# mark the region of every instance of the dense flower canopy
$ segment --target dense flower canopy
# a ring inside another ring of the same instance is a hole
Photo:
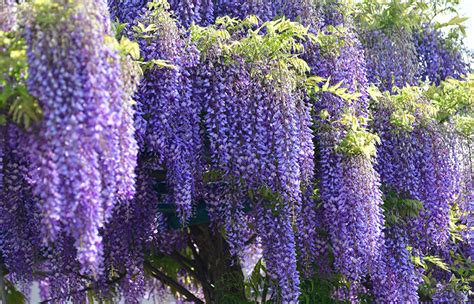
[[[174,296],[178,301],[201,303],[335,303],[339,301],[379,303],[465,303],[472,295],[472,213],[473,185],[472,162],[474,86],[461,39],[454,28],[447,34],[439,23],[433,23],[431,2],[415,7],[407,1],[364,1],[351,8],[341,1],[277,0],[151,0],[116,1],[34,0],[20,5],[7,1],[8,18],[0,18],[0,275],[6,286],[0,295],[21,297],[31,282],[38,281],[42,300],[56,303],[102,301],[137,303],[149,296],[161,303]],[[460,25],[457,18],[449,25]]]

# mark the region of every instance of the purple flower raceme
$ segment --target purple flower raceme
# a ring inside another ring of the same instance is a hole
[[[468,303],[472,299],[469,299],[468,294],[465,292],[452,290],[449,286],[446,286],[442,284],[438,284],[436,293],[433,295],[432,299],[432,303],[436,304],[449,303],[457,304]]]
[[[459,208],[461,215],[459,221],[467,227],[474,227],[474,169],[473,160],[474,158],[472,154],[474,149],[472,142],[469,138],[462,138],[457,142],[456,153],[459,163],[462,181],[460,187],[460,192],[461,196],[459,200]],[[474,230],[467,228],[462,234],[464,241],[460,249],[467,257],[474,257]]]
[[[234,78],[230,72],[233,68],[225,69],[227,77],[226,84],[221,87],[217,86],[215,93],[209,100],[207,107],[206,123],[215,167],[223,172],[224,180],[231,184],[237,182],[235,186],[228,185],[228,191],[236,191],[229,203],[221,199],[216,207],[237,217],[242,215],[245,192],[252,191],[258,196],[264,185],[269,192],[280,193],[282,201],[280,207],[273,206],[273,201],[258,200],[255,217],[262,243],[263,253],[269,273],[280,292],[283,301],[288,302],[296,301],[298,294],[298,274],[296,270],[295,242],[291,224],[291,205],[300,201],[298,151],[300,143],[296,142],[297,128],[296,121],[288,115],[296,115],[288,113],[291,109],[282,109],[283,102],[270,85],[262,87],[259,79],[254,79],[245,84],[241,80],[246,78]],[[246,237],[246,226],[227,223],[227,231],[238,250],[242,249],[243,242],[242,237]],[[295,131],[291,137],[285,137],[282,132]],[[260,159],[259,163],[255,163],[255,159]],[[220,94],[227,94],[228,98]],[[282,247],[277,245],[288,244]],[[292,149],[289,143],[293,143]],[[218,77],[219,73],[213,75]]]
[[[137,112],[137,136],[142,153],[148,153],[153,155],[156,165],[166,169],[166,178],[170,191],[170,195],[164,198],[177,206],[177,210],[182,220],[186,221],[192,214],[192,201],[194,197],[199,173],[201,144],[200,127],[200,119],[201,105],[193,95],[193,89],[192,68],[196,65],[198,58],[197,51],[189,42],[168,11],[169,7],[165,5],[160,5],[155,8],[151,8],[137,20],[146,26],[153,25],[155,30],[144,33],[131,33],[130,36],[135,35],[138,40],[141,52],[145,61],[162,60],[167,60],[172,67],[165,67],[153,66],[146,70],[135,97]]]
[[[171,0],[169,2],[174,14],[183,26],[187,28],[192,24],[197,24],[205,26],[211,24],[214,20],[214,5],[215,5],[213,0],[187,0],[183,1],[179,0]]]
[[[406,227],[401,227],[396,224],[393,227],[387,227],[384,231],[386,236],[383,252],[383,258],[377,272],[373,278],[373,292],[382,303],[418,303],[418,287],[422,281],[421,275],[414,265],[411,259],[411,254],[408,250],[409,240],[406,231]]]
[[[106,0],[109,8],[110,14],[112,21],[118,21],[122,23],[132,24],[135,19],[143,12],[147,5],[150,0]]]
[[[418,71],[418,63],[413,39],[410,33],[401,29],[388,35],[381,30],[369,30],[361,33],[361,38],[364,48],[367,65],[367,77],[369,82],[376,85],[381,91],[392,91],[393,86],[402,87],[408,84],[414,86],[416,80],[415,76]]]
[[[32,133],[32,162],[35,194],[39,196],[42,215],[42,230],[45,241],[54,241],[63,230],[75,240],[79,260],[82,266],[81,272],[99,273],[102,253],[102,245],[99,230],[110,216],[116,200],[132,198],[134,191],[134,168],[136,160],[136,145],[133,135],[131,104],[122,79],[121,61],[118,52],[105,42],[110,26],[99,7],[88,1],[80,4],[74,1],[62,6],[53,1],[49,5],[33,4],[33,13],[28,18],[26,27],[27,53],[29,67],[28,88],[43,110],[43,119]]]
[[[212,6],[208,8],[204,8],[200,0],[171,0],[169,2],[174,14],[177,16],[180,22],[184,27],[188,27],[191,23],[201,24],[201,11],[207,9],[211,9],[212,11]]]
[[[3,31],[11,31],[15,25],[16,23],[16,5],[17,7],[16,1],[12,0],[6,0],[2,2],[2,6],[0,8],[0,30]]]
[[[388,228],[386,246],[389,254],[385,254],[387,271],[397,273],[396,269],[390,270],[392,264],[390,259],[406,256],[406,249],[393,245],[402,240],[414,248],[420,256],[435,254],[446,251],[450,244],[449,238],[450,212],[453,205],[461,196],[462,172],[456,149],[458,138],[450,124],[440,124],[423,111],[429,107],[428,101],[410,91],[409,93],[401,91],[390,98],[398,100],[393,102],[381,99],[374,109],[374,129],[380,134],[381,142],[378,148],[379,161],[377,165],[377,170],[380,174],[384,190],[387,194],[393,193],[403,200],[416,200],[422,202],[423,208],[417,212],[417,216],[412,218],[394,232]],[[399,125],[396,119],[400,116],[399,104],[401,96],[413,93],[417,104],[416,109],[408,126]],[[410,291],[409,286],[418,286],[419,282],[414,275],[400,274],[392,278],[400,277],[405,281],[399,281],[400,299],[408,299],[410,294],[412,299],[417,299],[414,290]],[[398,287],[385,287],[382,279],[375,284],[383,283],[380,288],[375,286],[381,291]]]
[[[216,17],[229,16],[234,18],[238,18],[242,19],[250,15],[254,15],[258,16],[261,20],[266,21],[270,20],[274,17],[275,13],[274,9],[278,7],[271,3],[274,1],[256,0],[216,0],[215,2],[214,9]]]
[[[121,202],[114,210],[112,218],[105,228],[104,233],[104,253],[106,257],[105,264],[105,274],[98,283],[99,287],[107,287],[107,280],[115,280],[119,281],[120,296],[128,303],[137,303],[151,290],[150,279],[145,276],[143,263],[146,255],[155,251],[162,253],[170,254],[175,250],[180,250],[183,246],[183,240],[180,231],[174,231],[169,228],[165,218],[158,210],[159,197],[156,188],[156,181],[153,168],[153,160],[149,161],[142,157],[139,162],[137,169],[137,192],[133,200]],[[105,288],[101,295],[106,299],[111,296]]]
[[[80,274],[81,268],[82,267],[76,258],[77,254],[73,239],[63,234],[58,236],[54,246],[45,250],[44,255],[47,258],[38,265],[40,271],[49,275],[39,277],[40,296],[42,300],[47,302],[62,303],[69,301],[73,303],[85,303],[88,295],[82,291],[86,289],[89,282],[86,277]]]
[[[315,100],[314,106],[316,115],[317,137],[319,146],[318,157],[319,166],[317,175],[323,210],[324,221],[329,233],[329,241],[333,250],[335,270],[339,272],[357,288],[357,284],[368,272],[375,271],[383,246],[383,235],[382,230],[384,221],[381,209],[382,201],[382,194],[379,188],[380,184],[379,177],[373,166],[373,159],[364,155],[350,155],[335,149],[344,139],[347,133],[346,129],[340,122],[345,112],[364,117],[368,116],[367,83],[363,52],[360,44],[349,28],[342,38],[346,43],[335,53],[319,53],[319,57],[311,59],[313,73],[331,79],[331,85],[342,81],[342,86],[348,88],[350,92],[360,91],[363,95],[355,101],[346,101],[339,97],[324,93],[319,100]],[[336,13],[324,13],[326,24],[337,25],[340,19]],[[327,114],[320,116],[319,112]]]
[[[8,278],[15,282],[29,282],[33,280],[33,270],[36,256],[40,250],[39,219],[39,212],[36,197],[32,194],[29,160],[28,136],[18,127],[11,123],[0,126],[1,148],[0,167],[1,171],[0,190],[1,195],[0,208],[0,257],[9,271]]]
[[[414,33],[414,38],[419,65],[418,77],[422,80],[439,85],[441,81],[449,77],[459,79],[468,72],[468,67],[462,56],[459,45],[454,44],[442,36],[442,32],[433,28],[429,25],[425,25],[424,28]]]
[[[387,191],[392,191],[404,199],[411,199],[421,201],[424,206],[417,219],[411,222],[409,236],[413,238],[414,244],[425,252],[433,248],[440,248],[447,244],[449,225],[449,215],[450,209],[455,199],[460,193],[461,172],[455,156],[455,134],[449,130],[449,126],[439,126],[434,122],[424,122],[419,116],[414,123],[413,130],[404,130],[394,125],[390,120],[395,110],[381,107],[375,110],[374,129],[380,134],[381,142],[379,146],[379,161],[376,167],[382,178],[382,183]]]
[[[417,147],[422,150],[420,165],[420,170],[422,181],[420,189],[421,200],[423,203],[423,209],[420,213],[420,218],[417,224],[419,229],[416,243],[423,245],[427,248],[438,247],[443,247],[447,245],[449,233],[450,209],[460,192],[459,183],[461,179],[460,173],[460,169],[457,163],[454,148],[455,144],[456,134],[452,131],[443,126],[427,126],[426,128],[415,132],[421,146]]]
[[[137,170],[137,192],[134,199],[130,201],[123,201],[114,209],[114,213],[110,222],[106,225],[104,235],[105,262],[105,273],[109,275],[102,278],[107,281],[108,276],[114,277],[122,277],[120,280],[120,288],[122,295],[128,303],[139,303],[145,292],[145,282],[143,266],[144,257],[147,251],[147,244],[150,244],[151,238],[155,229],[155,222],[157,214],[157,205],[158,199],[154,187],[155,182],[150,174],[149,164],[140,160]]]
[[[213,219],[224,216],[224,225],[232,243],[233,252],[241,250],[248,234],[245,219],[249,217],[256,226],[262,244],[263,256],[276,291],[274,299],[286,302],[297,302],[299,280],[296,268],[296,242],[291,219],[299,214],[302,198],[301,186],[309,184],[313,171],[313,151],[312,134],[310,128],[310,108],[292,76],[291,69],[279,70],[278,61],[268,56],[261,56],[266,60],[259,61],[238,52],[234,53],[217,43],[210,46],[206,44],[202,47],[203,60],[198,79],[201,89],[196,92],[203,102],[206,146],[209,161],[206,168],[205,179],[209,191],[208,208]],[[239,32],[235,37],[225,38],[222,44],[228,43],[225,39],[235,39],[248,44],[248,37]],[[273,38],[262,36],[262,44]],[[250,216],[244,216],[247,203]],[[194,37],[202,29],[194,28]],[[217,176],[209,182],[207,178]]]
[[[265,206],[257,206],[257,216],[259,223],[257,230],[261,238],[262,243],[263,255],[269,276],[278,292],[277,297],[273,300],[285,303],[297,303],[300,294],[299,289],[299,279],[298,272],[296,268],[296,247],[294,234],[291,225],[291,213],[290,206],[284,206],[269,208]]]

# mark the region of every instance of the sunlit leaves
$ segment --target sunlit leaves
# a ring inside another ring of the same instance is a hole
[[[338,122],[340,123],[347,132],[342,141],[338,145],[336,149],[347,155],[363,155],[369,159],[376,155],[376,144],[380,144],[380,138],[375,134],[368,131],[366,127],[367,123],[367,119],[362,116],[358,117],[346,112]]]
[[[25,83],[27,76],[26,47],[24,39],[18,36],[14,33],[4,32],[0,32],[0,49],[3,49],[0,55],[0,86],[2,90],[0,93],[0,109],[4,108],[8,118],[3,114],[0,123],[10,119],[14,122],[22,126],[26,129],[30,128],[31,123],[36,122],[41,118],[41,110],[35,98],[29,94]]]
[[[448,79],[438,85],[407,86],[403,88],[395,88],[393,95],[386,93],[382,94],[374,88],[369,91],[369,95],[374,103],[384,103],[390,106],[393,111],[390,117],[390,122],[400,130],[411,131],[416,120],[418,120],[423,123],[432,122],[439,124],[448,123],[452,122],[459,133],[467,137],[472,136],[474,129],[474,121],[473,117],[474,103],[474,83],[471,75],[464,80]]]

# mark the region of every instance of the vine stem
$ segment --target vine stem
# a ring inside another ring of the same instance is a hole
[[[184,296],[185,296],[187,301],[192,301],[197,304],[204,304],[204,302],[198,298],[188,290],[175,281],[171,278],[153,266],[149,261],[145,261],[144,264],[151,272],[151,275],[165,284],[169,286],[177,291]]]
[[[2,304],[7,304],[7,297],[6,288],[4,280],[3,269],[3,265],[0,265],[0,289]]]

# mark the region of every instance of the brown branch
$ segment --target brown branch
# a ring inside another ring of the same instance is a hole
[[[55,301],[63,299],[66,299],[73,295],[78,294],[91,290],[93,290],[93,286],[89,286],[69,293],[64,295],[48,299],[40,302],[40,304],[46,304]],[[105,282],[108,284],[114,284],[120,281],[124,276],[125,275],[120,275],[120,276],[110,281]]]
[[[195,262],[202,268],[204,268],[204,265],[206,265],[199,254],[196,248],[197,248],[197,244],[196,246],[191,239],[191,237],[189,237],[188,242],[188,246],[190,247],[192,252],[195,259]]]
[[[198,298],[188,290],[170,277],[153,266],[149,261],[145,261],[144,264],[150,271],[152,276],[159,280],[163,283],[169,286],[177,291],[184,296],[185,296],[187,301],[194,301],[194,303],[199,304],[204,304],[204,302]]]
[[[173,252],[173,253],[170,257],[182,266],[187,272],[200,281],[204,288],[213,289],[211,285],[207,280],[201,273],[205,273],[203,269],[199,269],[200,267],[195,263],[189,264],[189,262],[195,262],[193,261],[188,259],[177,252]],[[196,270],[195,270],[191,268],[196,268]],[[191,265],[194,264],[196,265]]]
[[[6,288],[4,280],[3,268],[3,264],[0,264],[0,290],[2,303],[7,303],[7,296]]]

